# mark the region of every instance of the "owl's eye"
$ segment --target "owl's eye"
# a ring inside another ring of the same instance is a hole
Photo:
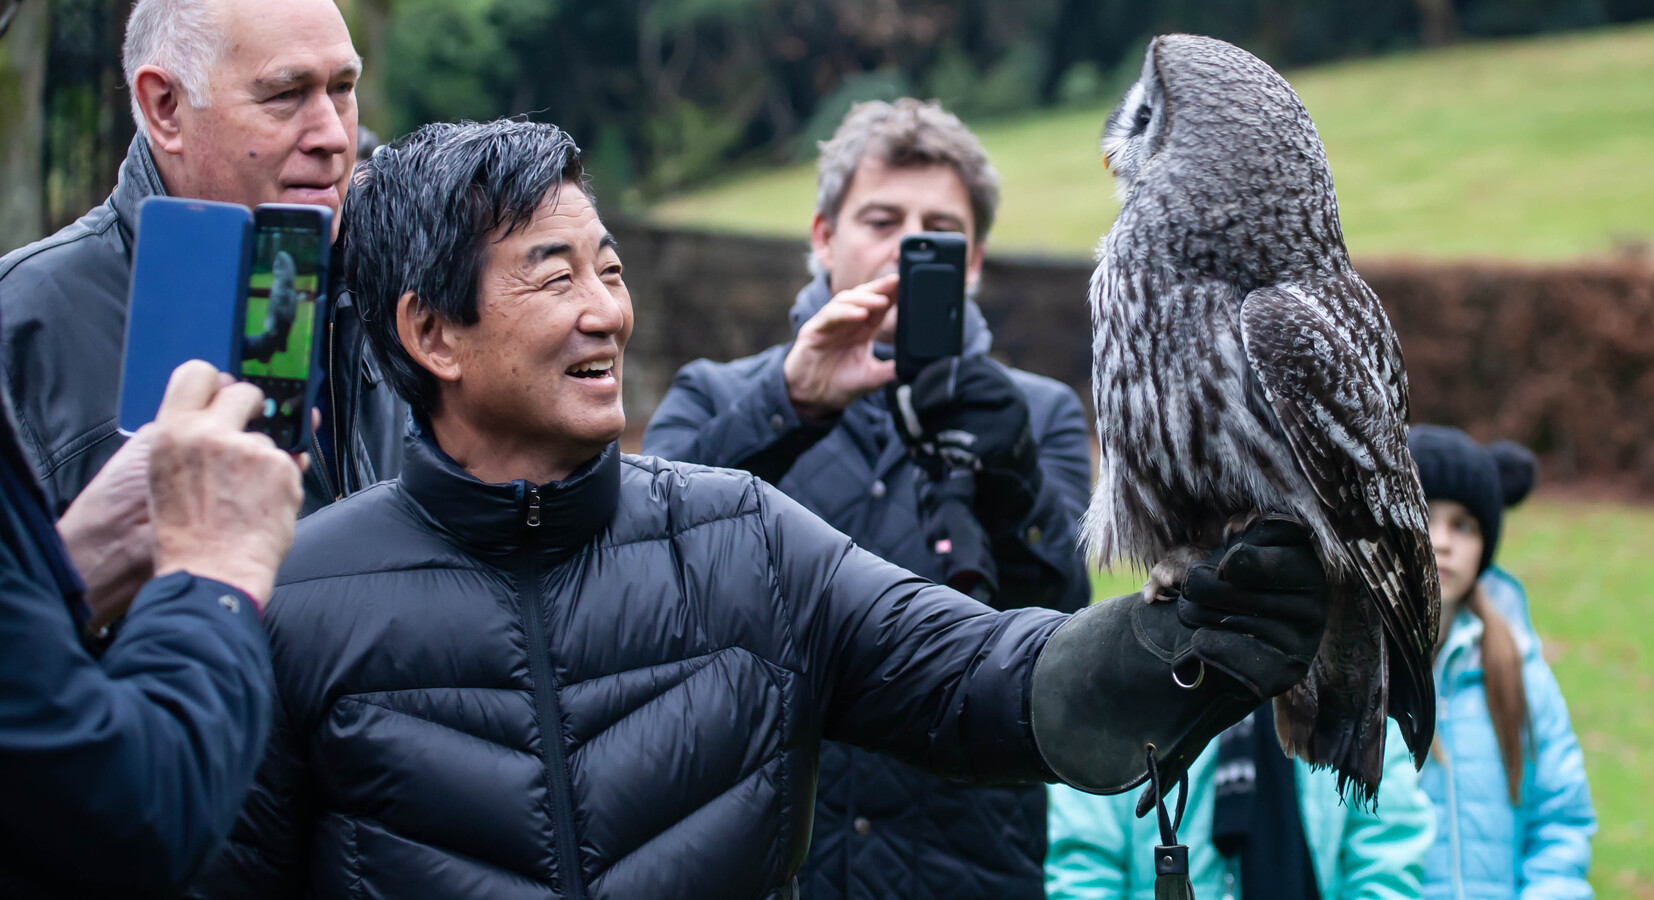
[[[1149,106],[1145,105],[1138,108],[1134,121],[1134,131],[1140,132],[1145,131],[1152,118],[1152,111]]]

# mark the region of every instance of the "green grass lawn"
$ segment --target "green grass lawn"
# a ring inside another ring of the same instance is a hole
[[[1649,900],[1654,897],[1654,808],[1654,629],[1654,569],[1649,564],[1654,545],[1654,509],[1537,500],[1511,513],[1498,561],[1526,584],[1533,620],[1567,701],[1584,752],[1601,829],[1595,841],[1591,880],[1601,900]],[[1125,573],[1101,573],[1094,578],[1095,596],[1108,597],[1138,590],[1143,578]]]
[[[1652,900],[1654,894],[1654,744],[1654,567],[1649,566],[1654,544],[1654,509],[1588,504],[1535,503],[1514,511],[1499,561],[1526,584],[1533,620],[1570,708],[1573,724],[1583,747],[1599,822],[1591,880],[1602,900]]]
[[[242,375],[246,377],[272,377],[302,380],[307,379],[312,359],[312,333],[315,320],[315,301],[305,300],[298,302],[293,325],[288,335],[286,349],[274,354],[266,364],[249,359],[242,363]],[[263,334],[269,299],[265,297],[249,297],[247,301],[247,317],[243,336],[250,338]]]
[[[1321,66],[1285,73],[1304,100],[1327,145],[1349,246],[1356,255],[1481,256],[1550,260],[1610,252],[1620,239],[1654,240],[1654,26],[1642,25],[1533,39],[1492,42]],[[1118,211],[1111,180],[1101,164],[1096,141],[1113,99],[1106,103],[981,124],[978,132],[1004,179],[1004,202],[993,239],[996,249],[1089,254]],[[803,236],[813,207],[814,171],[811,165],[733,175],[728,181],[661,202],[651,212],[658,221],[732,231]]]

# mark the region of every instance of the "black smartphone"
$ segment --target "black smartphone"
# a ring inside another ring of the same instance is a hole
[[[900,245],[895,358],[898,383],[911,383],[924,366],[941,359],[961,355],[963,351],[966,251],[966,241],[963,234],[952,232],[928,232],[906,236]]]
[[[242,320],[240,350],[235,376],[260,388],[265,396],[264,408],[248,429],[268,434],[278,447],[295,452],[306,449],[311,437],[311,414],[321,376],[320,332],[328,299],[332,212],[325,207],[266,203],[256,208],[253,215],[253,251]]]

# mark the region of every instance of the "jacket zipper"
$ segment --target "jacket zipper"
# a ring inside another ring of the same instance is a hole
[[[335,501],[343,499],[347,490],[347,481],[344,466],[344,461],[339,451],[341,439],[341,431],[339,427],[337,378],[335,374],[337,369],[336,359],[337,313],[336,308],[329,317],[328,332],[328,364],[329,414],[332,426],[333,460],[336,467],[337,486],[329,489],[335,493]]]
[[[329,414],[333,424],[335,459],[337,448],[338,433],[337,422],[337,406],[334,371],[334,359],[333,344],[334,326],[331,313],[326,327],[327,331],[326,343],[328,350],[328,360],[327,364],[329,399]],[[343,499],[343,492],[335,487],[335,482],[329,472],[329,454],[324,451],[317,431],[312,428],[312,448],[315,454],[316,468],[325,492],[335,501]]]
[[[572,805],[572,787],[562,735],[560,702],[551,664],[544,613],[536,588],[538,577],[534,541],[525,541],[524,563],[519,574],[519,600],[526,623],[530,671],[537,714],[540,722],[545,779],[552,815],[564,896],[570,900],[582,900],[584,893]],[[537,487],[530,485],[527,491],[526,528],[534,529],[540,526],[540,498]]]
[[[327,456],[323,451],[318,435],[313,429],[312,434],[312,448],[316,457],[316,468],[325,492],[336,501],[343,498],[334,489],[332,480],[327,471]]]
[[[1439,716],[1437,723],[1437,734],[1435,739],[1440,750],[1439,760],[1442,770],[1449,841],[1449,867],[1453,896],[1457,900],[1465,900],[1462,866],[1462,849],[1455,781],[1456,775],[1453,756],[1447,749],[1450,741],[1450,729],[1446,727],[1452,716]],[[1448,659],[1442,667],[1442,675],[1437,682],[1445,687],[1442,695],[1438,697],[1438,709],[1444,708],[1450,713],[1455,690],[1452,681],[1452,659]]]

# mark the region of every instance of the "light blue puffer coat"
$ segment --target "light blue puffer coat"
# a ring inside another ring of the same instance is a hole
[[[1528,619],[1526,594],[1518,581],[1494,566],[1480,580],[1493,605],[1509,620],[1524,658],[1524,680],[1532,732],[1520,806],[1512,807],[1484,692],[1480,650],[1483,625],[1474,615],[1461,609],[1435,664],[1438,699],[1437,746],[1422,773],[1422,785],[1437,807],[1438,835],[1427,862],[1425,896],[1429,900],[1588,900],[1594,895],[1586,879],[1590,858],[1590,841],[1597,828],[1581,751],[1570,723],[1567,708]]]
[[[1421,792],[1399,730],[1390,722],[1382,779],[1376,812],[1340,802],[1331,770],[1313,771],[1299,760],[1295,764],[1302,822],[1321,896],[1327,900],[1412,900],[1419,896],[1425,855],[1433,840],[1433,816],[1428,797]],[[1152,850],[1160,842],[1155,816],[1134,817],[1137,791],[1107,797],[1088,794],[1059,784],[1050,786],[1050,830],[1045,882],[1050,900],[1153,900],[1155,879]],[[1179,840],[1188,846],[1191,881],[1198,900],[1237,900],[1238,867],[1220,855],[1211,841],[1217,744],[1214,740],[1189,768],[1190,795]]]

